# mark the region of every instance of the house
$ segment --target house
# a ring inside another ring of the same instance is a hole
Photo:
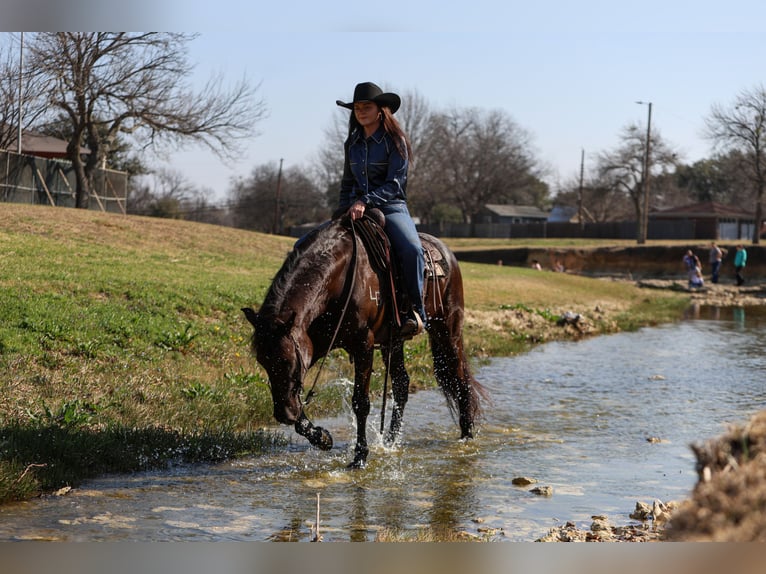
[[[578,223],[579,219],[578,208],[571,206],[554,206],[548,216],[547,221],[549,223]]]
[[[739,207],[726,205],[710,201],[650,212],[648,216],[650,224],[650,234],[652,222],[663,223],[693,225],[693,239],[736,240],[752,238],[754,231],[754,220],[752,212],[744,210]]]
[[[23,131],[21,139],[21,154],[49,159],[66,159],[68,142],[58,138],[31,131]],[[13,144],[8,146],[6,151],[18,153],[18,144],[15,140]],[[80,147],[80,154],[87,155],[91,151],[86,147]]]
[[[535,206],[527,206],[504,204],[485,204],[476,217],[476,223],[504,223],[508,224],[525,223],[545,223],[548,219],[548,213]]]
[[[21,140],[22,154],[51,159],[66,159],[68,142],[58,138],[33,132],[23,132]],[[90,153],[89,149],[85,147],[80,147],[80,153],[85,155]],[[17,151],[17,147],[14,147],[8,151]]]

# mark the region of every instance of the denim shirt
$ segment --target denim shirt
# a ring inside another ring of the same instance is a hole
[[[363,129],[357,128],[349,137],[345,144],[345,160],[339,200],[339,208],[347,208],[360,199],[367,207],[378,207],[392,203],[404,203],[406,199],[406,191],[408,164],[408,158],[399,152],[392,137],[381,125],[371,137],[365,139]]]

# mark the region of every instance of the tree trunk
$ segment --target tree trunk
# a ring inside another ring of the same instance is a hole
[[[760,242],[760,237],[761,233],[763,216],[762,209],[763,183],[759,187],[756,201],[754,233],[753,238],[753,244],[757,246]]]

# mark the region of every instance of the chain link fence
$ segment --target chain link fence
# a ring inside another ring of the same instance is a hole
[[[0,151],[0,201],[14,203],[42,204],[54,206],[75,207],[76,178],[72,164],[68,160],[50,159],[4,151]],[[88,200],[88,208],[106,212],[126,214],[128,185],[126,172],[107,169],[97,169],[91,194]]]

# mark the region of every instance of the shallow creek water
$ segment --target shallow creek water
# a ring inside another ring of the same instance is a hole
[[[325,541],[370,541],[382,527],[413,533],[424,527],[459,529],[497,541],[532,541],[568,520],[587,528],[594,514],[606,515],[613,524],[627,524],[637,501],[682,500],[697,481],[689,444],[719,435],[729,423],[741,423],[766,405],[766,315],[764,307],[743,309],[698,309],[679,323],[569,343],[548,343],[518,357],[495,359],[475,372],[492,397],[474,441],[458,442],[459,433],[438,390],[411,395],[400,445],[385,449],[375,431],[379,425],[379,404],[375,404],[369,424],[372,441],[369,463],[364,470],[346,471],[345,466],[352,458],[354,430],[350,408],[341,417],[317,422],[332,432],[337,445],[331,452],[318,452],[296,435],[284,451],[214,466],[177,467],[166,471],[107,477],[87,482],[66,495],[0,507],[0,540],[40,539],[70,541],[138,541],[311,540],[319,502],[320,532]],[[531,486],[514,486],[511,479],[523,476],[539,481]],[[536,486],[551,486],[552,496],[539,496],[529,491]]]

